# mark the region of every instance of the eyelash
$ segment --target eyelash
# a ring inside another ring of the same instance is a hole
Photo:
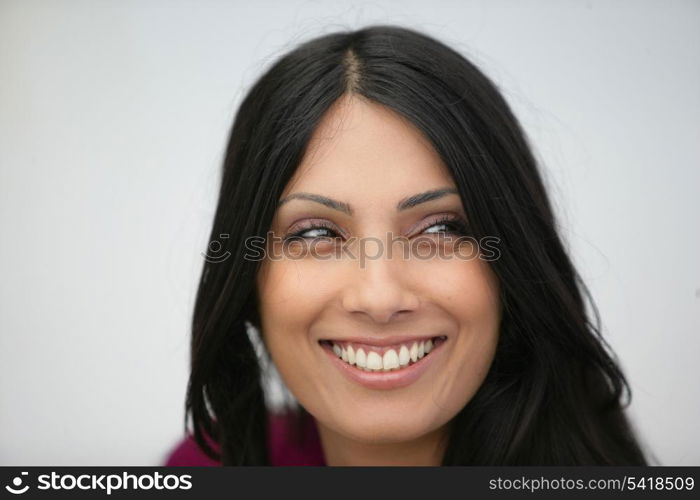
[[[454,227],[452,231],[442,231],[438,234],[446,234],[467,235],[468,231],[467,225],[461,218],[453,216],[443,216],[426,227],[422,230],[424,231],[437,225],[445,225]],[[324,238],[324,236],[320,236],[315,238],[311,237],[303,237],[302,234],[308,231],[321,229],[325,229],[337,235],[331,224],[321,220],[320,222],[312,223],[308,226],[301,229],[284,237],[284,240],[298,239],[311,240],[320,238]]]

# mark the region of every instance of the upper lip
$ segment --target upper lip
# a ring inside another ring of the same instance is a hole
[[[323,338],[318,340],[325,340],[333,342],[345,342],[371,345],[381,347],[418,341],[422,341],[445,335],[423,335],[419,336],[405,335],[394,335],[392,336],[381,337],[373,336],[357,336],[333,338]]]

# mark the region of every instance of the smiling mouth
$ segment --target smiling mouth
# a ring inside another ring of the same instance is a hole
[[[418,363],[441,344],[447,341],[447,337],[443,335],[430,338],[402,343],[395,346],[385,347],[374,346],[349,342],[342,342],[327,340],[320,340],[319,344],[325,349],[332,351],[334,355],[349,365],[366,372],[395,372]]]

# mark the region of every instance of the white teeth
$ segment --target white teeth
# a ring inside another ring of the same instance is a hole
[[[400,366],[407,366],[410,360],[410,356],[408,348],[404,345],[402,345],[399,352],[399,362]]]
[[[361,368],[366,368],[367,364],[367,361],[365,353],[363,349],[359,348],[356,353],[355,356],[355,361],[357,366]]]
[[[352,346],[349,345],[347,349],[347,356],[349,364],[354,365],[356,360],[356,356]]]
[[[371,350],[367,355],[367,369],[380,370],[383,368],[382,357],[377,353]]]
[[[435,347],[431,338],[427,340],[419,342],[413,342],[410,348],[402,344],[399,349],[389,349],[382,355],[377,352],[370,350],[366,351],[362,348],[355,349],[350,345],[342,346],[333,342],[332,345],[332,351],[345,362],[365,371],[387,371],[399,369],[409,365],[411,362],[415,362],[430,353]]]
[[[383,369],[386,371],[394,369],[399,367],[399,359],[397,354],[394,349],[390,349],[386,351],[383,357]]]

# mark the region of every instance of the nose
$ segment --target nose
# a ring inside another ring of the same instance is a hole
[[[352,269],[353,277],[345,288],[342,297],[342,304],[345,311],[355,314],[363,314],[369,317],[377,323],[387,323],[395,316],[417,310],[420,304],[419,295],[409,286],[407,274],[402,267],[401,258],[395,255],[391,258],[383,255],[372,259],[366,259],[363,264]]]

